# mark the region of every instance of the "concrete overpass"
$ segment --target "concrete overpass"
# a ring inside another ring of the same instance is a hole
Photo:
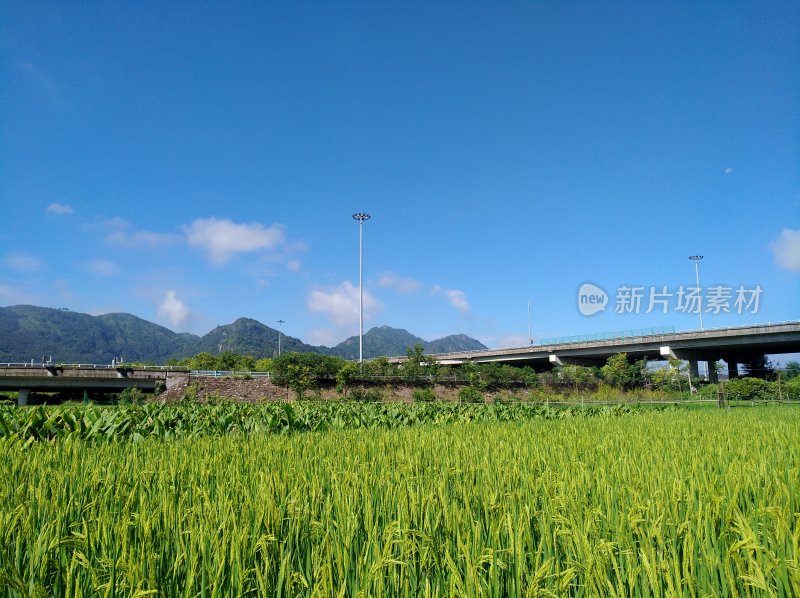
[[[12,363],[0,364],[0,390],[8,390],[19,391],[18,404],[26,405],[30,391],[53,392],[76,390],[91,390],[101,392],[119,392],[127,388],[136,387],[151,393],[159,382],[169,388],[179,380],[187,377],[189,373],[188,369],[167,367],[129,367],[122,365],[107,366],[78,364],[68,365]]]
[[[613,355],[625,352],[634,360],[645,358],[652,360],[674,358],[688,361],[692,375],[698,376],[698,362],[703,361],[712,364],[722,359],[727,363],[730,377],[738,376],[738,364],[747,363],[764,355],[800,352],[800,320],[780,323],[652,334],[632,337],[553,343],[513,348],[482,350],[430,355],[442,364],[461,364],[466,362],[485,363],[501,363],[523,366],[531,366],[539,370],[546,370],[559,365],[570,364],[590,366],[605,364],[606,360]],[[716,370],[710,366],[709,372],[710,381],[716,381]],[[393,363],[401,363],[406,357],[389,359]]]

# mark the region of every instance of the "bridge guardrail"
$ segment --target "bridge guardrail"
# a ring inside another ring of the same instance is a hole
[[[158,371],[186,371],[186,367],[176,366],[138,365],[131,365],[122,363],[113,365],[105,364],[58,363],[42,363],[20,362],[7,362],[0,363],[0,367],[11,368],[30,368],[34,369],[53,368],[97,369],[104,369],[108,370],[125,369],[149,370]]]
[[[271,372],[241,371],[211,370],[189,370],[189,377],[212,377],[216,378],[227,377],[249,377],[255,379],[271,379]]]

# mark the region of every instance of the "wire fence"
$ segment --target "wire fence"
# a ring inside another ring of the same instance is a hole
[[[545,338],[537,340],[533,346],[553,345],[608,340],[618,340],[668,334],[675,334],[675,326],[665,326],[663,327],[654,327],[622,331],[616,331],[559,337]]]

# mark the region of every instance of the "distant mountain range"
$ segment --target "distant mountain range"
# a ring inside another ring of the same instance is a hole
[[[130,361],[162,363],[171,358],[181,359],[204,351],[213,354],[228,351],[260,358],[274,356],[278,347],[278,331],[253,319],[240,318],[230,324],[217,327],[203,336],[174,332],[164,327],[126,313],[118,313],[95,316],[66,310],[24,305],[0,307],[0,361],[15,362],[39,361],[45,356],[52,356],[54,362],[71,363],[109,363],[115,357]],[[465,335],[453,335],[428,342],[404,330],[383,326],[370,329],[363,337],[364,358],[404,355],[407,349],[417,343],[422,344],[428,354],[486,348],[482,343]],[[353,359],[358,357],[358,336],[351,337],[334,347],[312,346],[285,334],[281,338],[281,351],[313,352]]]
[[[415,336],[403,329],[392,328],[388,326],[373,327],[363,335],[363,352],[365,359],[380,356],[398,356],[406,354],[407,349],[418,343],[424,347],[427,354],[448,352],[487,349],[483,344],[472,338],[462,334],[448,336],[432,341],[426,341],[419,337]],[[358,358],[359,347],[358,336],[352,336],[330,350],[334,354],[349,359],[354,359]]]

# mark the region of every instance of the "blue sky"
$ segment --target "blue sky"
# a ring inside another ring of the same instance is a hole
[[[705,327],[800,319],[800,5],[796,2],[562,2],[203,2],[5,2],[0,9],[0,206],[0,305],[27,303],[93,313],[124,311],[185,332],[203,333],[243,315],[255,318],[313,344],[334,344],[358,332],[358,226],[350,214],[364,210],[373,216],[364,226],[365,329],[386,323],[429,339],[462,332],[495,347],[527,343],[529,300],[536,338],[655,327],[696,328],[699,315],[676,310],[678,289],[696,284],[690,254],[703,254],[699,275],[705,296],[713,285],[730,291],[729,313],[703,313]],[[608,292],[608,308],[587,318],[578,309],[578,288],[588,281]],[[642,309],[616,313],[620,286],[643,288]],[[757,313],[735,310],[736,290],[761,288]],[[667,309],[645,313],[652,286],[673,294]]]

